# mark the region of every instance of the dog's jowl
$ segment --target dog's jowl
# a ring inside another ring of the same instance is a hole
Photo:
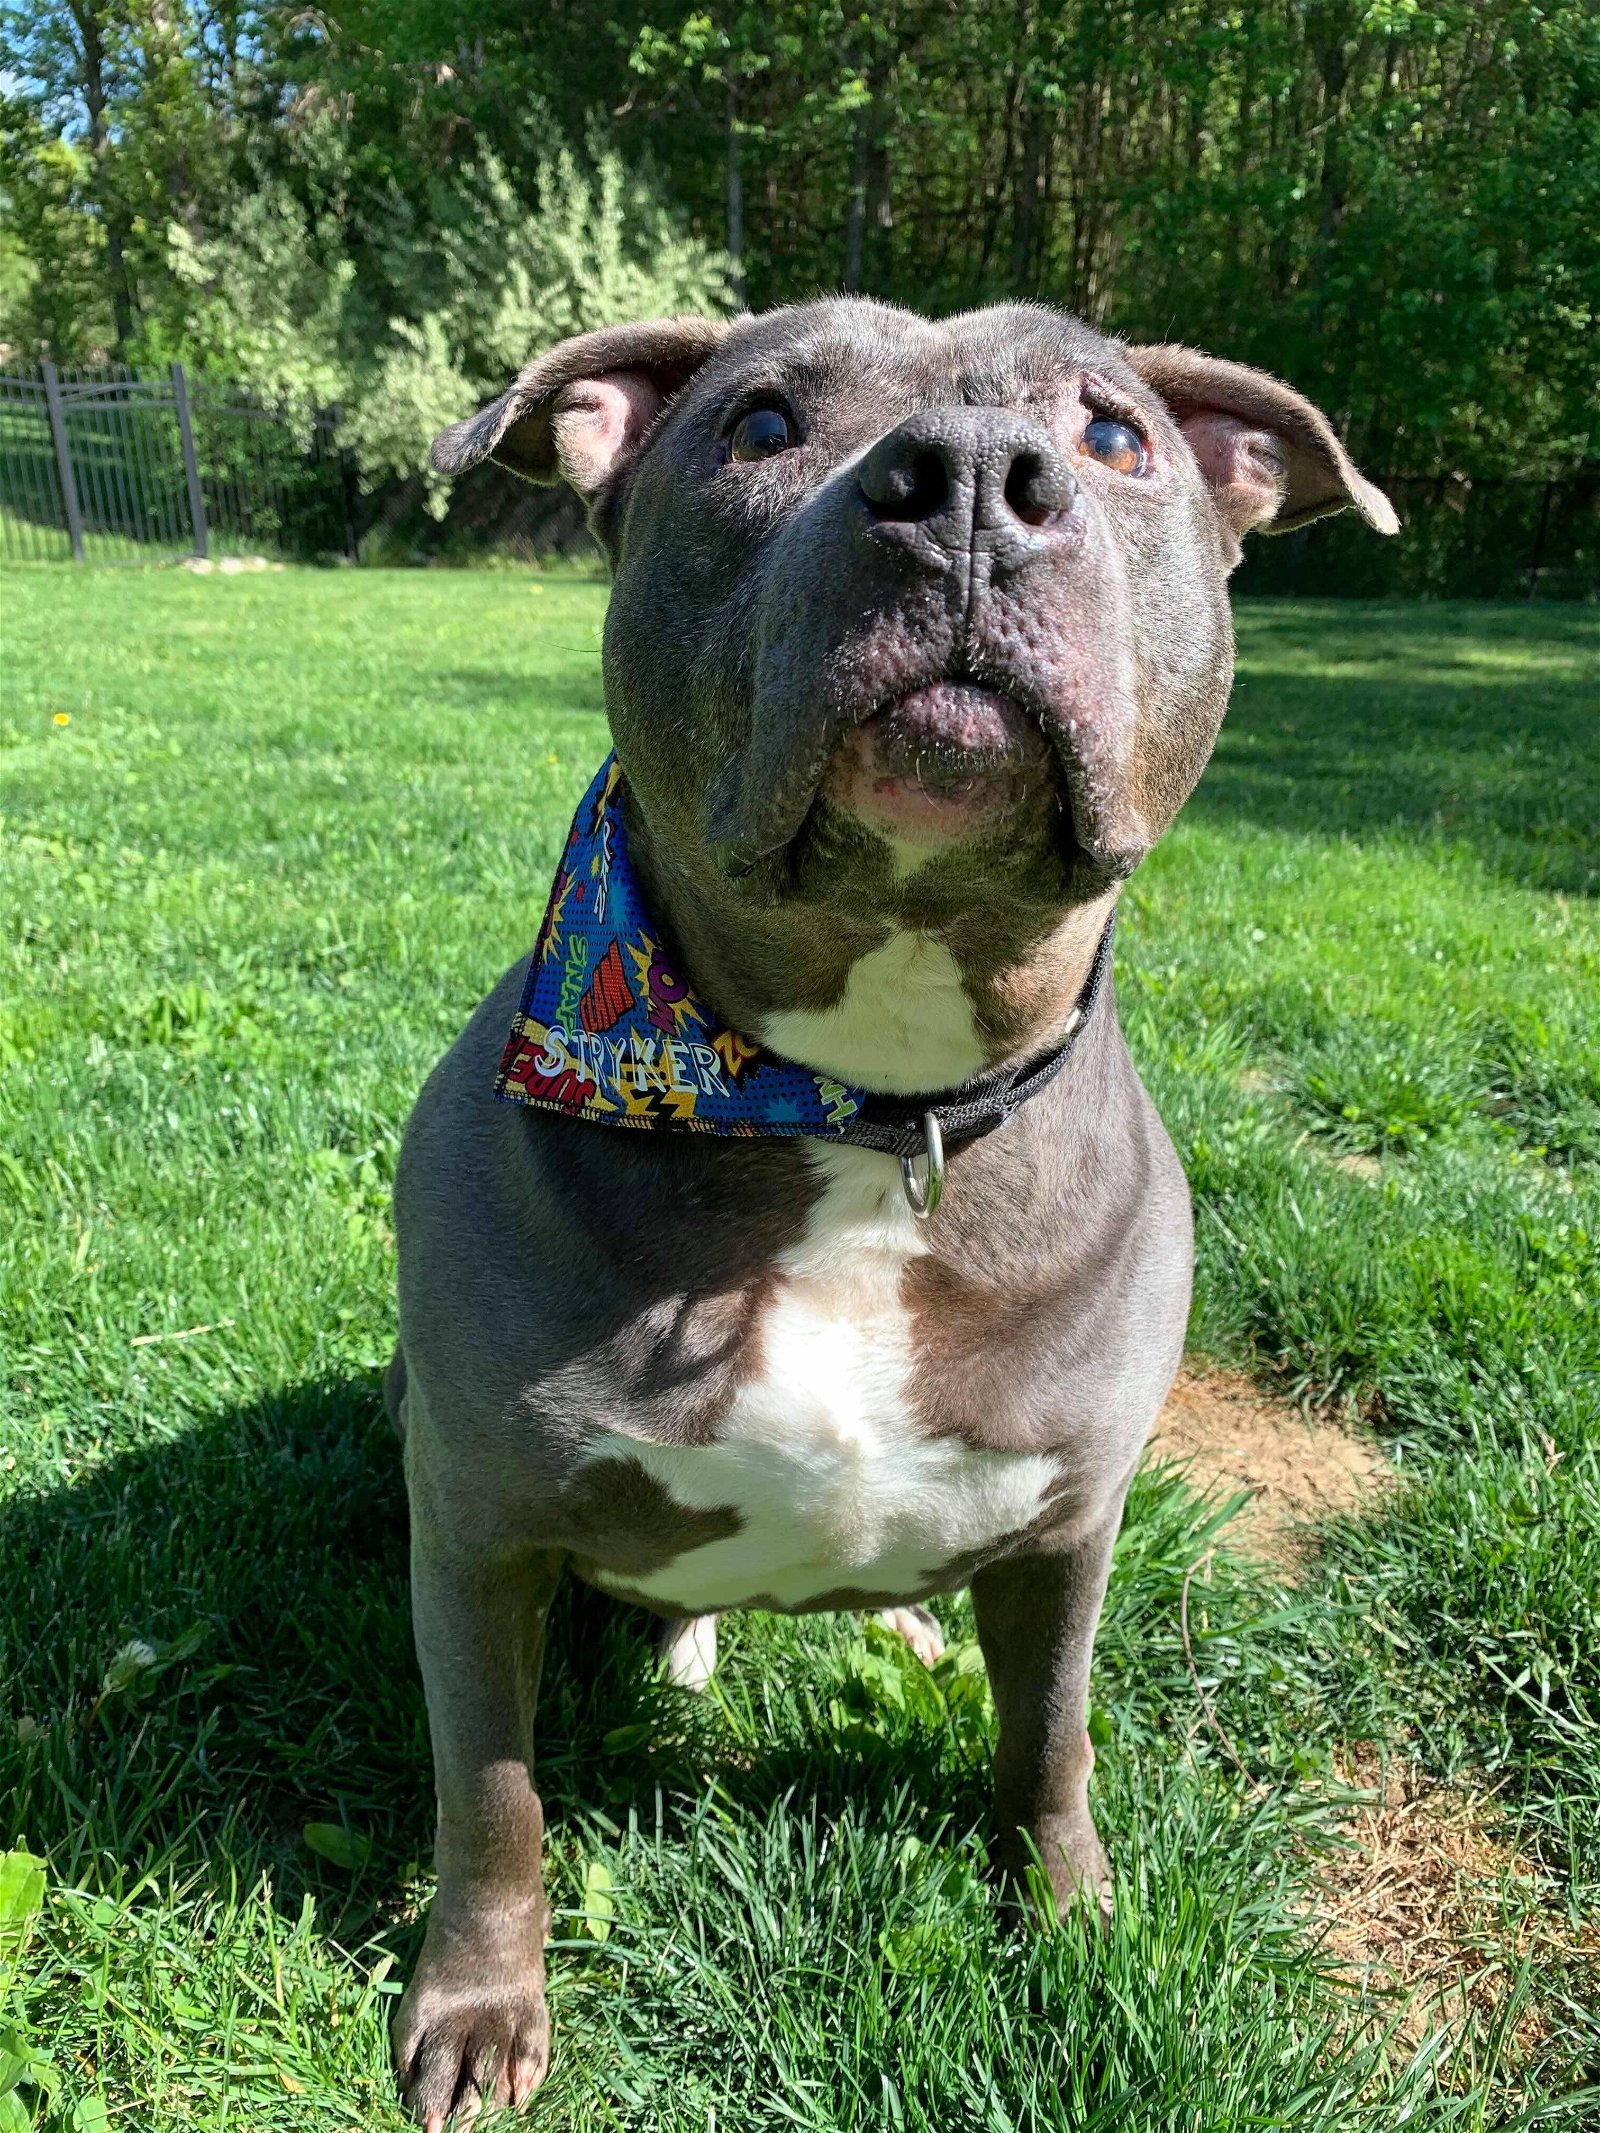
[[[1120,1035],[1108,971],[1119,887],[1189,795],[1211,750],[1233,677],[1226,581],[1244,535],[1351,506],[1381,532],[1396,522],[1315,408],[1274,378],[1176,346],[1127,347],[1047,309],[1007,306],[937,323],[854,299],[717,323],[692,318],[605,329],[560,345],[435,448],[452,472],[491,455],[539,482],[565,477],[583,493],[614,574],[603,661],[613,749],[578,808],[530,953],[493,991],[427,1084],[407,1134],[397,1187],[401,1338],[388,1384],[411,1492],[413,1612],[436,1758],[438,1895],[395,2031],[401,2084],[422,2121],[529,2093],[547,2062],[535,1707],[545,1613],[564,1569],[669,1618],[665,1662],[678,1680],[705,1681],[720,1610],[878,1608],[930,1655],[938,1629],[918,1601],[969,1585],[999,1720],[994,1787],[998,1865],[1013,1877],[1036,1850],[1061,1903],[1109,1904],[1110,1871],[1090,1813],[1085,1704],[1093,1638],[1129,1476],[1180,1359],[1192,1273],[1187,1187]]]

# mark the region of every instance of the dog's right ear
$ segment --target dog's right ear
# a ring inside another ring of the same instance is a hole
[[[589,502],[630,463],[655,418],[718,347],[729,331],[727,321],[686,316],[603,328],[565,340],[528,365],[505,394],[484,409],[443,432],[433,443],[431,461],[441,473],[460,474],[489,456],[535,483],[551,483],[564,477]]]

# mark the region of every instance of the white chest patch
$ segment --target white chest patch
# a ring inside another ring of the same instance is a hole
[[[896,930],[884,944],[852,964],[843,996],[833,1008],[818,1012],[791,1010],[768,1016],[759,1033],[762,1041],[781,1056],[799,1061],[849,1082],[888,1092],[909,1093],[955,1087],[984,1070],[991,1063],[978,1037],[971,1007],[951,953],[942,941],[925,932]]]
[[[777,1262],[781,1285],[762,1322],[764,1369],[738,1395],[714,1444],[668,1447],[610,1433],[595,1443],[586,1459],[634,1458],[686,1509],[734,1508],[743,1520],[737,1533],[686,1552],[654,1575],[616,1580],[688,1616],[767,1597],[792,1607],[845,1587],[905,1599],[926,1591],[949,1562],[1025,1526],[1037,1515],[1059,1470],[1047,1455],[976,1450],[956,1438],[930,1438],[917,1427],[909,1407],[910,1321],[899,1294],[906,1264],[925,1247],[904,1199],[896,1161],[870,1151],[818,1144],[812,1159],[828,1181],[803,1239]]]

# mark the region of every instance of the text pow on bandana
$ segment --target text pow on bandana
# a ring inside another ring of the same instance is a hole
[[[495,1086],[497,1097],[597,1123],[734,1135],[838,1136],[863,1106],[865,1092],[776,1057],[726,1027],[696,998],[652,933],[626,848],[620,767],[613,755],[603,764],[577,811],[557,873]]]

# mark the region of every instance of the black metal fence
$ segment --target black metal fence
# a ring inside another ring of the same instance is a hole
[[[357,487],[352,466],[336,442],[337,410],[325,411],[301,423],[228,381],[188,372],[180,362],[149,370],[109,365],[63,370],[49,364],[0,368],[0,557],[11,561],[142,562],[169,557],[255,554],[306,560],[357,553]]]
[[[1234,586],[1244,593],[1297,596],[1600,600],[1600,465],[1591,464],[1561,479],[1542,481],[1516,478],[1377,474],[1372,476],[1391,498],[1403,522],[1398,537],[1378,540],[1349,512],[1281,537],[1251,540]]]

